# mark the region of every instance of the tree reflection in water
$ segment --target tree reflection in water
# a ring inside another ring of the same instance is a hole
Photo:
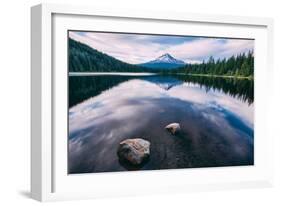
[[[160,85],[164,89],[169,89],[177,85],[185,83],[190,83],[197,84],[203,89],[207,92],[212,89],[224,92],[224,93],[248,103],[250,106],[254,101],[254,80],[243,79],[227,78],[196,76],[183,75],[163,76],[133,77],[135,76],[115,76],[69,76],[69,108],[91,97],[96,96],[100,94],[104,91],[109,89],[123,82],[134,79],[140,79],[148,81]]]
[[[68,169],[71,174],[78,173],[107,172],[133,170],[146,170],[205,167],[254,165],[254,131],[253,119],[254,99],[253,92],[254,86],[253,81],[249,80],[187,76],[120,76],[107,76],[69,76],[69,138]],[[151,153],[149,161],[137,168],[120,162],[116,152],[120,142],[127,138],[135,138],[141,137],[151,142]],[[181,126],[181,136],[173,136],[165,130],[165,126],[173,122],[178,122]]]

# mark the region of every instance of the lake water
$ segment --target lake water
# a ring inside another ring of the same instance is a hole
[[[102,75],[92,76],[69,76],[69,142],[68,169],[70,174],[79,173],[108,172],[134,170],[148,170],[227,166],[254,165],[254,113],[253,80],[240,80],[228,78],[218,78],[183,76],[128,76]],[[126,138],[138,138],[138,136],[151,142],[149,162],[136,168],[118,161],[117,149],[120,142]],[[174,122],[180,123],[181,133],[175,137],[165,130],[165,126]]]

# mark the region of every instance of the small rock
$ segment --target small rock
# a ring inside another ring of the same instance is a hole
[[[167,130],[172,134],[175,135],[180,132],[181,128],[180,129],[180,124],[178,123],[172,123],[168,125],[164,128]]]
[[[120,141],[119,147],[117,153],[121,161],[125,161],[128,162],[133,165],[138,165],[142,164],[145,160],[147,160],[150,154],[150,142],[146,140],[140,138],[137,138],[133,139],[127,139],[121,142]]]

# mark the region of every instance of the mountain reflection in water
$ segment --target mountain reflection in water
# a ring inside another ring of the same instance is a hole
[[[254,161],[253,135],[254,137],[253,124],[254,101],[253,92],[253,80],[244,80],[203,77],[179,76],[148,76],[144,77],[122,76],[74,76],[69,78],[69,152],[68,157],[69,173],[111,172],[127,170],[131,168],[120,164],[116,153],[119,142],[128,138],[141,137],[151,142],[151,151],[150,160],[139,169],[144,170],[185,168],[248,165],[253,165]],[[164,129],[166,125],[173,122],[180,123],[182,131],[180,136],[173,136]]]

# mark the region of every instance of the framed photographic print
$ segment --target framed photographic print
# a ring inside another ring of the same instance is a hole
[[[42,201],[88,198],[137,194],[164,193],[221,189],[272,186],[272,135],[268,128],[267,110],[270,106],[269,95],[272,73],[272,19],[262,18],[201,15],[180,13],[166,13],[139,11],[130,11],[47,4],[32,7],[32,110],[31,193],[33,198]]]

